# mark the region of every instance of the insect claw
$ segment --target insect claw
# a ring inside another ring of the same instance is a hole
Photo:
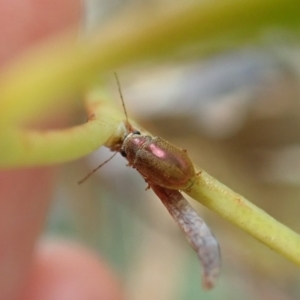
[[[144,179],[147,184],[147,188],[146,186],[145,191],[149,190],[150,188],[151,190],[151,186],[147,180],[147,178],[144,178]]]

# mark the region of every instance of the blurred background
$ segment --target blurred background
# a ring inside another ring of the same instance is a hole
[[[235,191],[241,194],[275,218],[295,231],[300,232],[299,206],[300,192],[300,99],[299,81],[300,67],[299,44],[290,33],[276,30],[262,34],[259,44],[236,49],[204,59],[197,58],[197,48],[165,61],[140,65],[117,71],[120,79],[128,114],[155,135],[160,136],[178,146],[188,149],[191,158],[199,166]],[[46,234],[69,237],[94,248],[108,259],[120,276],[128,299],[134,300],[233,299],[300,299],[300,273],[298,267],[274,252],[228,222],[191,199],[189,200],[213,231],[221,246],[222,258],[222,275],[214,290],[207,292],[201,290],[201,270],[195,254],[159,200],[152,191],[145,191],[146,184],[139,174],[126,166],[126,160],[118,155],[80,187],[76,182],[111,155],[109,151],[102,148],[80,162],[68,164],[62,172],[55,195],[55,199],[48,223]],[[91,35],[98,28],[120,13],[141,8],[154,14],[163,7],[175,5],[181,1],[129,0],[85,0],[86,11],[81,35]],[[106,84],[117,104],[121,107],[117,86],[113,76],[108,77]],[[77,116],[83,120],[86,116]]]

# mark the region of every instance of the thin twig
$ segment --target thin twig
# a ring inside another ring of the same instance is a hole
[[[175,190],[171,190],[155,185],[151,185],[151,187],[155,193],[160,199],[176,222],[184,233],[187,239],[193,248],[197,253],[198,257],[201,262],[203,267],[202,276],[202,287],[207,290],[213,288],[220,273],[221,263],[219,244],[204,221],[199,216],[197,213],[179,191]]]

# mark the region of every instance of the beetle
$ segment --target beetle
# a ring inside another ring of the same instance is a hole
[[[170,189],[177,190],[189,190],[195,181],[196,173],[192,162],[189,158],[185,149],[180,149],[160,137],[154,137],[143,135],[138,131],[134,131],[126,136],[124,140],[120,151],[122,156],[126,157],[130,166],[137,170],[144,178],[149,185],[153,184]]]
[[[86,179],[119,153],[127,159],[130,166],[138,171],[148,184],[147,190],[151,188],[160,199],[178,225],[184,233],[187,239],[196,252],[203,266],[202,285],[204,289],[210,289],[214,286],[220,271],[220,249],[217,241],[206,224],[179,191],[180,190],[189,191],[195,182],[198,174],[195,170],[194,166],[185,149],[181,149],[159,137],[152,137],[148,135],[143,135],[132,126],[129,121],[117,74],[115,75],[126,119],[121,125],[121,129],[122,133],[119,132],[110,139],[109,148],[115,152],[111,157],[92,171],[78,183],[83,183]]]
[[[148,135],[143,135],[138,131],[133,128],[128,119],[127,111],[125,105],[118,76],[114,73],[116,79],[121,100],[126,119],[124,123],[125,125],[126,133],[112,150],[121,152],[119,153],[128,160],[130,166],[137,170],[144,178],[148,185],[148,189],[153,184],[166,188],[174,190],[189,190],[195,182],[196,174],[193,164],[185,149],[180,149],[174,145],[159,137],[152,137]]]

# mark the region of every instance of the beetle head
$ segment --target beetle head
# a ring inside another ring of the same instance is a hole
[[[127,158],[129,162],[133,162],[135,160],[136,154],[141,148],[143,144],[150,140],[151,138],[150,136],[140,135],[142,134],[138,131],[133,131],[135,132],[130,133],[125,137],[121,151],[121,155]]]

